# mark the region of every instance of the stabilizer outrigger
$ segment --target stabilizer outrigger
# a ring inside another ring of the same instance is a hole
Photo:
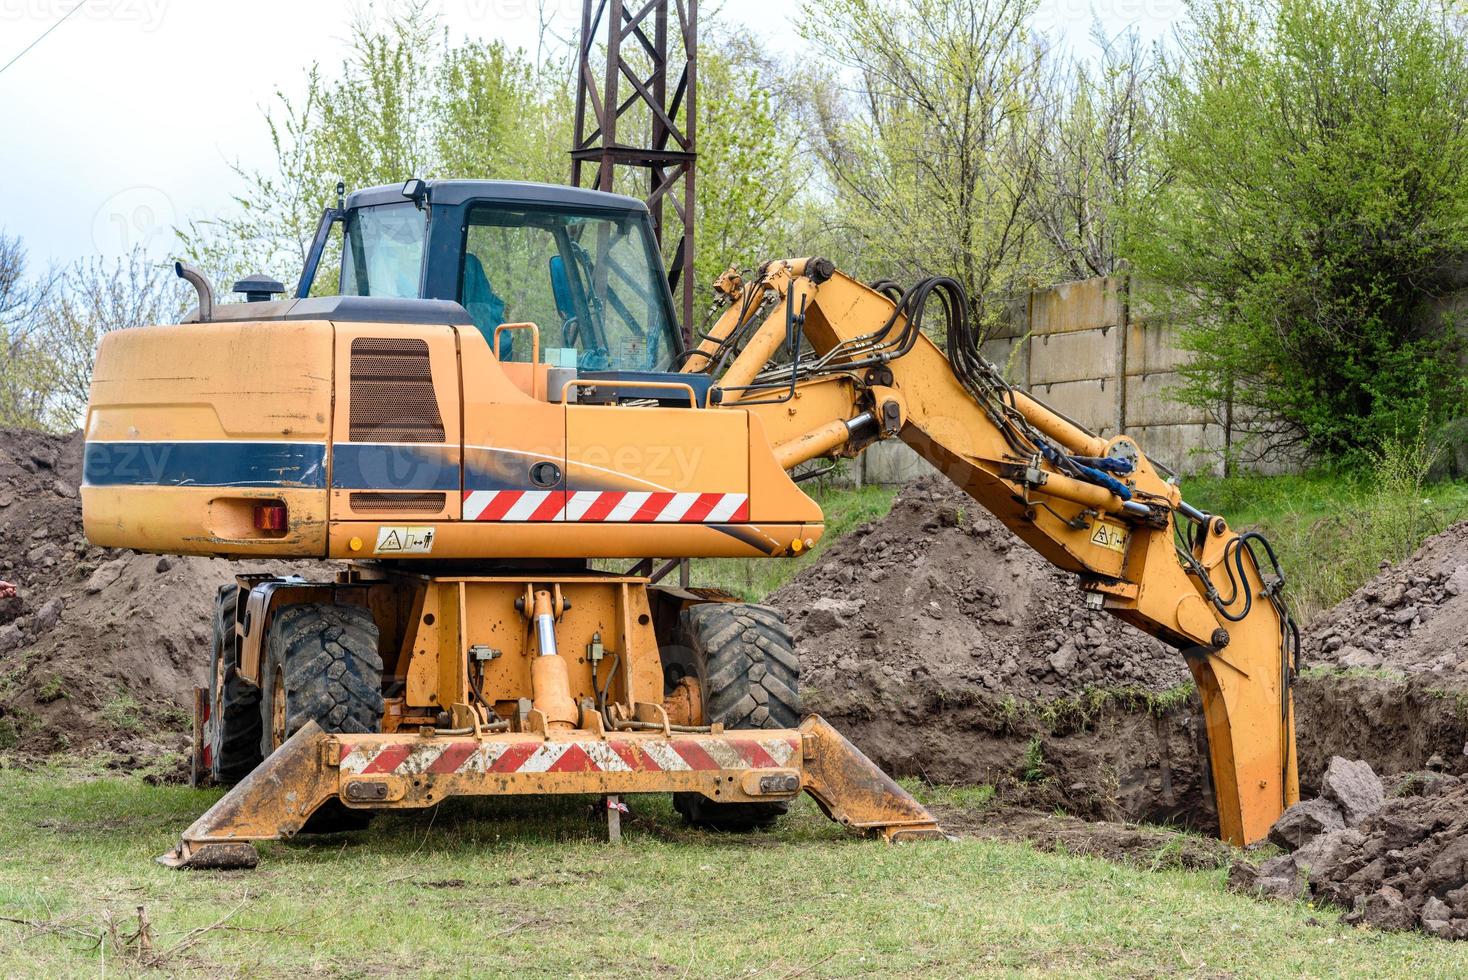
[[[291,838],[323,806],[334,800],[352,810],[421,809],[455,796],[557,794],[616,794],[694,792],[720,803],[769,803],[809,793],[831,819],[849,828],[896,841],[942,837],[937,821],[927,810],[822,718],[810,715],[796,730],[714,731],[710,733],[585,731],[534,733],[329,735],[313,722],[306,725],[187,829],[176,847],[157,860],[174,868],[249,868],[259,861],[254,842]]]

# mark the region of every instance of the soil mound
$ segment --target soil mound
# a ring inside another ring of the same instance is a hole
[[[771,603],[783,609],[798,637],[803,667],[829,707],[851,699],[905,704],[915,687],[975,688],[1037,701],[1081,694],[1101,687],[1163,692],[1191,679],[1178,652],[1106,613],[1088,610],[1074,576],[1055,569],[959,489],[934,477],[905,487],[884,519],[864,525],[833,544],[821,561],[805,569],[771,597]]]
[[[1347,668],[1382,668],[1468,677],[1468,521],[1458,523],[1427,541],[1421,549],[1395,567],[1388,566],[1366,585],[1311,624],[1304,637],[1306,664],[1325,663]]]
[[[905,487],[887,516],[847,534],[770,598],[791,623],[802,661],[806,704],[826,716],[887,771],[940,783],[995,783],[1006,801],[1053,807],[1093,818],[1174,821],[1207,830],[1213,822],[1200,719],[1188,693],[1189,672],[1177,651],[1104,613],[1088,610],[1075,578],[1050,566],[966,495],[942,479],[929,478]]]
[[[0,431],[0,577],[18,586],[19,596],[0,601],[0,749],[30,754],[108,750],[138,765],[166,750],[184,748],[187,743],[193,686],[204,683],[210,641],[210,617],[215,591],[238,569],[231,563],[218,559],[165,557],[106,551],[89,545],[82,534],[78,486],[81,477],[82,443],[80,432],[63,438],[34,432]]]

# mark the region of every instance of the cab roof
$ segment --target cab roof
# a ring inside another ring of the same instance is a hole
[[[458,206],[474,201],[582,207],[648,212],[646,204],[639,199],[617,194],[560,185],[515,181],[485,180],[425,180],[430,205]],[[350,208],[405,202],[401,183],[359,189],[346,196],[345,205]]]

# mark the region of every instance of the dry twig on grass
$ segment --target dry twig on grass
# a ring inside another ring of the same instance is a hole
[[[210,925],[196,928],[190,931],[179,941],[165,950],[151,957],[148,962],[149,966],[155,967],[159,966],[170,957],[191,946],[210,932],[222,930],[227,922],[244,909],[250,900],[247,893],[243,900],[223,916]]]

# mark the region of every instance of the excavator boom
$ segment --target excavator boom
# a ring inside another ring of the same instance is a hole
[[[720,280],[732,304],[686,363],[685,372],[717,374],[713,401],[758,415],[786,469],[819,457],[855,455],[878,439],[899,437],[1055,566],[1077,574],[1089,605],[1106,611],[1181,650],[1202,696],[1222,835],[1239,845],[1262,839],[1284,808],[1299,800],[1290,686],[1298,640],[1281,595],[1283,579],[1267,541],[1255,533],[1237,534],[1224,519],[1192,509],[1129,435],[1100,439],[1010,384],[980,354],[962,290],[954,280],[930,279],[905,292],[870,288],[835,270],[825,259],[800,259],[768,263],[757,281]],[[928,306],[939,306],[948,341],[947,355],[922,330]]]

